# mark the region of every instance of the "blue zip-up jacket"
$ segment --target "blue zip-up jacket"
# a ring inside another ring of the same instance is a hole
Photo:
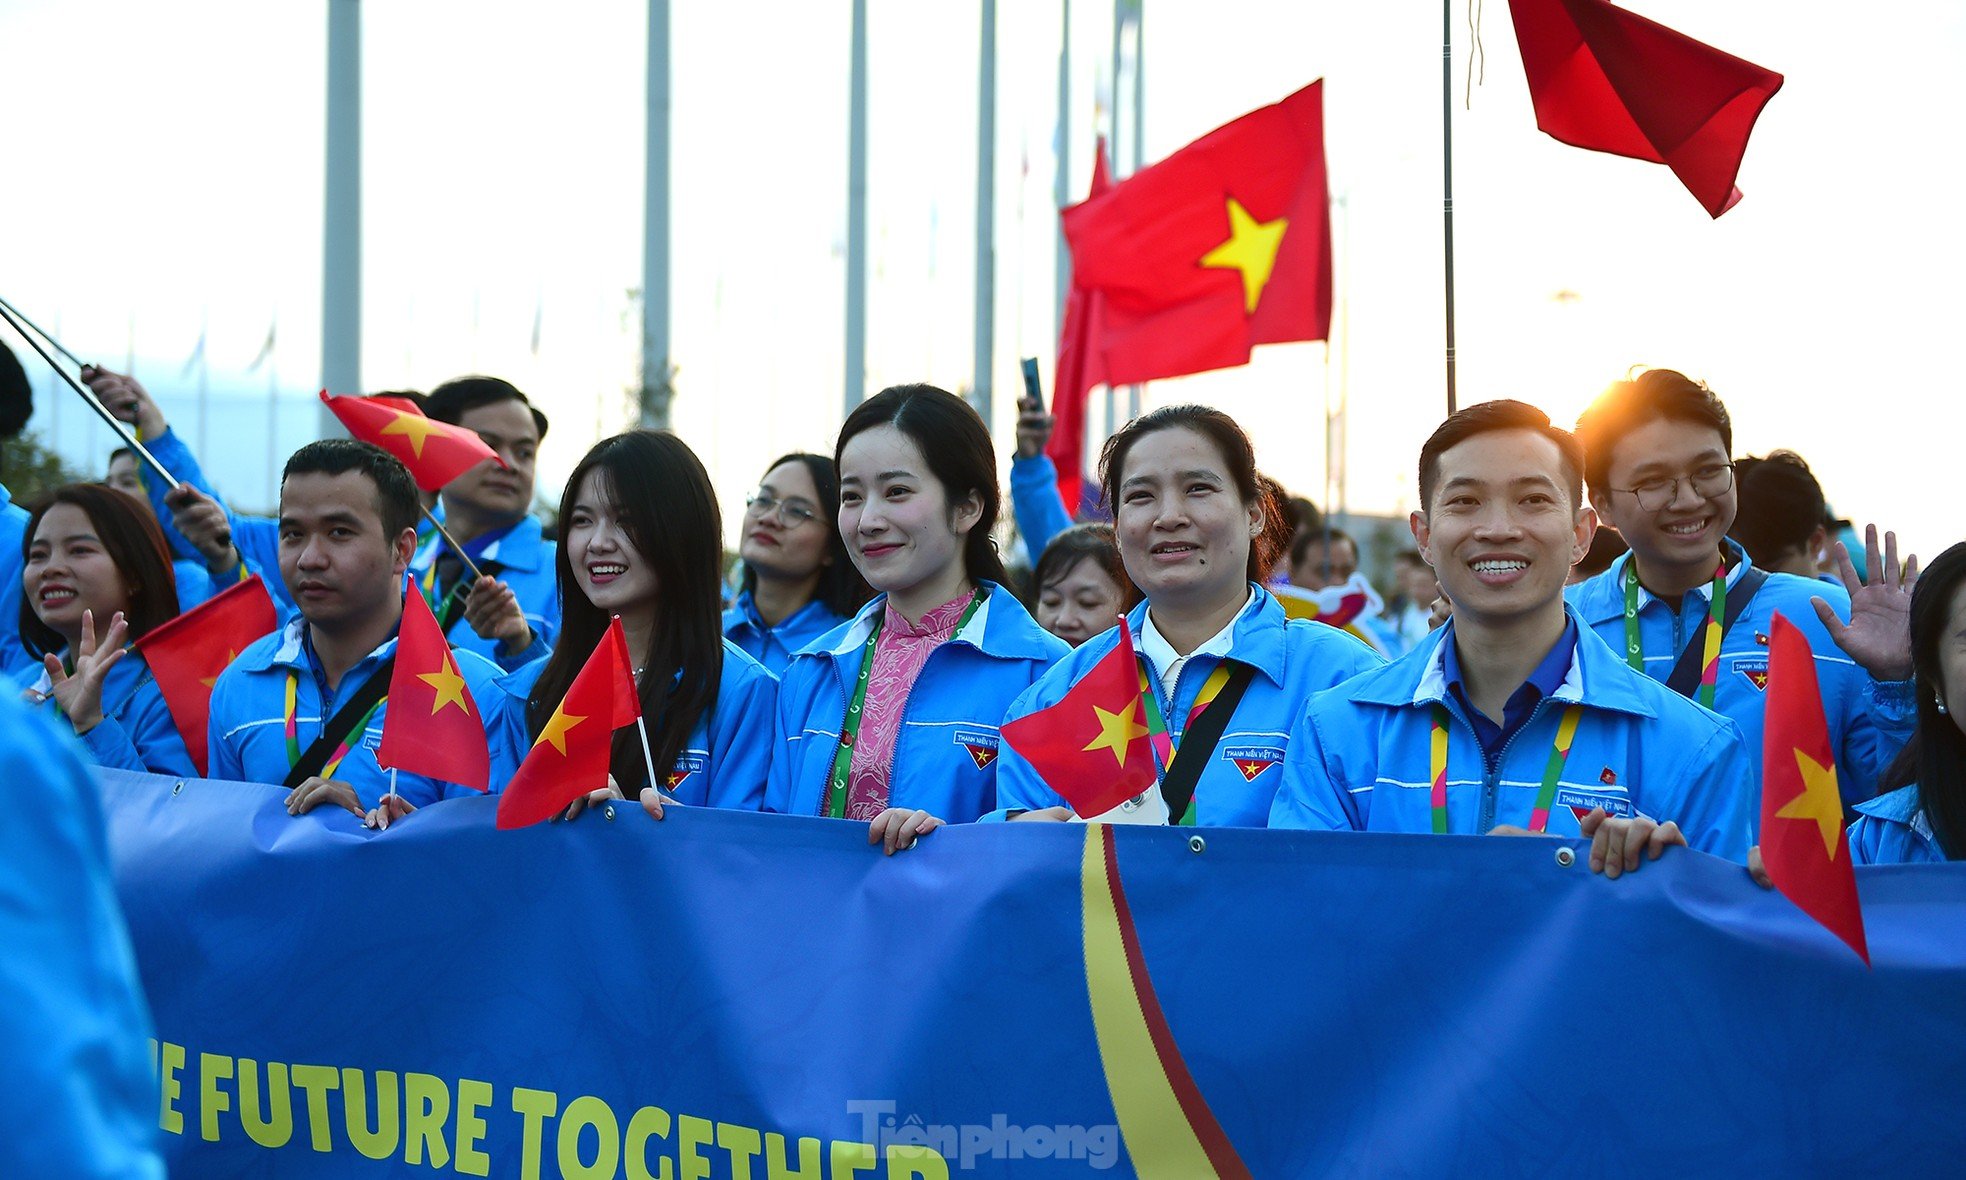
[[[197,773],[161,692],[141,655],[132,648],[105,675],[101,694],[102,720],[78,741],[96,765],[140,772],[187,776]],[[52,714],[56,709],[46,668],[21,680],[21,686],[41,699],[40,709]]]
[[[847,622],[849,617],[836,614],[816,598],[772,627],[766,625],[758,614],[750,591],[741,591],[735,601],[722,613],[723,636],[760,663],[775,676],[781,676],[794,654],[822,636]]]
[[[209,778],[280,785],[291,770],[285,734],[285,691],[289,672],[296,676],[296,741],[302,753],[313,744],[325,724],[397,647],[393,636],[347,672],[333,692],[328,691],[320,668],[303,642],[306,622],[297,616],[280,629],[248,645],[216,680],[210,700],[208,734]],[[364,807],[373,808],[388,789],[390,772],[377,765],[374,752],[381,739],[388,708],[386,701],[374,712],[339,766],[326,777],[349,784]],[[482,717],[497,694],[498,668],[474,653],[457,651],[454,663]],[[420,808],[443,799],[479,794],[474,789],[404,771],[398,773],[398,794]]]
[[[1196,825],[1265,827],[1283,771],[1291,728],[1312,694],[1384,665],[1385,660],[1348,633],[1314,621],[1288,619],[1278,599],[1253,583],[1251,599],[1236,619],[1231,630],[1233,658],[1257,669],[1196,785],[1193,804]],[[1075,649],[1011,706],[1005,724],[1058,703],[1086,672],[1119,644],[1118,628],[1109,629]],[[1013,747],[1002,750],[998,789],[1000,809],[985,818],[1002,819],[1008,809],[1031,810],[1068,805]],[[1181,666],[1172,698],[1160,702],[1177,750],[1199,691],[1222,658],[1198,653]],[[1148,605],[1141,602],[1127,617],[1137,653]],[[1159,677],[1144,655],[1138,657],[1151,685],[1159,692]]]
[[[985,581],[985,599],[963,627],[929,654],[903,710],[892,763],[890,805],[927,811],[948,822],[971,822],[996,807],[1001,718],[1010,704],[1071,650],[1063,641],[1043,630],[1007,588]],[[799,815],[821,815],[839,744],[839,735],[869,635],[884,616],[885,594],[877,596],[852,619],[794,655],[782,679],[765,810]]]
[[[166,1175],[158,1154],[158,1086],[154,1070],[146,1068],[145,1042],[154,1032],[116,888],[97,785],[53,720],[11,700],[0,700],[0,781],[16,786],[15,802],[0,813],[0,977],[0,1062],[6,1062],[7,1084],[0,1091],[0,1148],[10,1176],[148,1180]]]
[[[1948,860],[1925,813],[1921,808],[1917,785],[1913,784],[1878,796],[1856,805],[1857,819],[1848,827],[1847,836],[1852,862],[1859,864],[1938,863]]]
[[[1049,542],[1073,523],[1072,513],[1059,494],[1055,465],[1047,455],[1041,454],[1033,457],[1013,457],[1009,480],[1014,520],[1033,567]]]
[[[464,547],[487,575],[506,583],[516,598],[533,636],[529,645],[519,653],[501,654],[499,641],[480,637],[460,611],[446,635],[453,647],[474,652],[510,671],[549,654],[560,625],[561,612],[553,543],[543,538],[542,523],[530,514],[482,547],[470,541]],[[433,534],[421,542],[409,565],[410,578],[419,588],[445,544],[441,535]],[[468,568],[461,576],[471,578]]]
[[[207,596],[240,580],[248,573],[260,575],[283,621],[297,613],[297,608],[281,577],[278,559],[278,524],[273,519],[240,515],[225,507],[234,545],[241,557],[244,571],[208,575]],[[154,458],[181,481],[225,504],[204,474],[194,455],[173,429],[166,429],[159,437],[142,440]],[[172,511],[164,501],[168,489],[144,467],[138,473],[164,533],[178,559],[204,569],[205,558],[172,524]]]
[[[1845,806],[1875,795],[1878,777],[1909,738],[1916,720],[1912,681],[1878,683],[1837,646],[1816,615],[1809,599],[1822,596],[1846,622],[1850,612],[1849,594],[1839,586],[1788,574],[1772,573],[1722,640],[1714,709],[1738,725],[1759,782],[1768,658],[1767,640],[1773,615],[1779,610],[1806,637],[1812,652]],[[1684,596],[1678,612],[1640,587],[1638,598],[1640,631],[1646,675],[1665,682],[1687,644],[1701,637],[1709,612],[1706,586]],[[1602,573],[1565,591],[1574,612],[1622,658],[1625,649],[1623,575],[1631,559],[1626,553]],[[1728,581],[1730,593],[1749,566],[1744,549],[1728,539],[1737,561]]]
[[[661,788],[683,805],[757,811],[763,804],[778,689],[777,680],[761,665],[725,640],[717,700],[706,714],[700,716]],[[492,738],[492,791],[502,791],[535,742],[526,721],[527,700],[548,662],[543,657],[501,678],[486,711]],[[625,796],[636,798],[641,784],[622,784]]]
[[[18,630],[23,566],[24,535],[29,513],[12,501],[10,491],[0,483],[0,677],[12,683],[36,665],[22,645]]]
[[[1485,834],[1498,825],[1528,826],[1565,705],[1578,701],[1584,706],[1546,827],[1552,836],[1579,837],[1579,817],[1597,806],[1624,818],[1635,813],[1677,823],[1691,847],[1745,864],[1750,841],[1750,814],[1758,804],[1756,781],[1737,726],[1627,667],[1612,649],[1581,624],[1570,669],[1558,691],[1538,702],[1527,723],[1489,760],[1467,716],[1446,689],[1441,646],[1452,639],[1452,623],[1387,667],[1315,696],[1294,727],[1282,782],[1270,818],[1271,827],[1431,833],[1431,727],[1436,705],[1448,710],[1447,810],[1451,833]]]

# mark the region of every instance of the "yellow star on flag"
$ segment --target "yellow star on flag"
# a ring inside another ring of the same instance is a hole
[[[549,743],[563,756],[567,755],[566,734],[574,727],[588,719],[586,716],[565,714],[563,702],[561,707],[556,709],[534,744]]]
[[[1795,753],[1796,762],[1804,784],[1804,790],[1776,813],[1777,818],[1812,820],[1819,826],[1829,859],[1835,861],[1839,833],[1842,828],[1843,812],[1834,764],[1824,766],[1798,749]]]
[[[207,688],[211,688],[215,686],[215,682],[218,677],[218,673],[216,673],[211,678],[200,678],[199,683]],[[229,666],[231,662],[235,659],[237,654],[236,650],[228,648],[228,653],[223,666]]]
[[[379,433],[385,435],[402,435],[408,437],[415,457],[420,459],[425,441],[433,435],[440,435],[444,433],[441,425],[423,416],[398,410],[396,419],[388,425],[381,428]]]
[[[1202,267],[1236,269],[1241,272],[1245,294],[1246,313],[1253,314],[1273,271],[1276,255],[1288,224],[1285,218],[1260,223],[1233,197],[1228,197],[1227,208],[1230,224],[1230,237],[1201,258]]]
[[[431,712],[434,717],[446,704],[454,704],[468,716],[472,712],[464,694],[465,681],[456,671],[453,663],[446,652],[438,671],[418,675],[418,679],[429,685],[436,693]]]
[[[1138,703],[1130,703],[1125,711],[1118,713],[1110,712],[1096,705],[1092,706],[1101,728],[1100,735],[1082,748],[1085,753],[1104,748],[1113,751],[1118,766],[1124,768],[1128,748],[1133,740],[1146,734],[1148,729],[1132,719]]]

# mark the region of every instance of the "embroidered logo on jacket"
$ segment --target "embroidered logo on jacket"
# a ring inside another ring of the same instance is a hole
[[[953,741],[967,750],[979,770],[988,767],[998,756],[1000,737],[995,731],[956,730]]]
[[[1733,664],[1733,670],[1744,678],[1758,691],[1765,691],[1768,683],[1768,660],[1763,657],[1758,659],[1736,659]]]
[[[1569,808],[1580,821],[1594,809],[1601,808],[1613,817],[1630,818],[1634,813],[1631,801],[1624,792],[1601,792],[1578,788],[1565,787],[1559,789],[1556,799],[1557,806]]]
[[[1223,758],[1232,762],[1246,780],[1252,782],[1268,770],[1282,761],[1285,753],[1281,747],[1259,746],[1238,746],[1225,748]]]
[[[690,751],[679,756],[668,774],[664,776],[665,789],[673,792],[692,776],[703,771],[707,763],[707,756],[704,752]]]

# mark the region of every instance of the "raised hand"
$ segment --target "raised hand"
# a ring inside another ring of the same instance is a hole
[[[1025,459],[1034,458],[1043,453],[1053,432],[1054,418],[1045,411],[1041,401],[1027,396],[1018,399],[1019,416],[1016,425],[1016,456]]]
[[[172,523],[206,560],[209,569],[215,572],[228,573],[237,568],[240,558],[232,543],[230,522],[222,505],[187,482],[165,494],[165,502],[172,512]]]
[[[506,583],[487,576],[478,578],[465,602],[464,618],[480,637],[499,641],[503,650],[509,654],[518,654],[532,643],[532,633],[514,593]]]
[[[103,682],[109,669],[124,657],[123,642],[128,630],[124,615],[121,611],[115,613],[101,642],[97,643],[92,612],[85,609],[72,672],[64,669],[58,656],[47,654],[44,659],[52,685],[51,695],[72,724],[77,735],[86,734],[102,721],[101,699]]]
[[[156,438],[167,430],[167,422],[161,410],[140,383],[133,377],[90,365],[81,370],[82,380],[114,416],[137,427],[143,438]]]
[[[1909,617],[1910,598],[1917,578],[1917,557],[1908,555],[1901,567],[1895,533],[1886,531],[1881,562],[1876,525],[1866,526],[1867,582],[1857,574],[1846,547],[1840,541],[1835,548],[1839,573],[1851,600],[1850,621],[1845,625],[1821,596],[1811,600],[1820,620],[1839,647],[1878,681],[1903,681],[1913,675]]]

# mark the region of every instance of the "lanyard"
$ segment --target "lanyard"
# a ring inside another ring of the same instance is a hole
[[[1148,724],[1148,737],[1156,756],[1156,780],[1162,781],[1171,769],[1178,751],[1170,732],[1147,665],[1144,661],[1139,669],[1141,692]],[[1223,659],[1204,681],[1183,727],[1186,733],[1214,700],[1232,675],[1231,661]],[[1198,807],[1191,800],[1176,826],[1194,826]]]
[[[447,632],[455,620],[453,610],[464,601],[460,593],[469,594],[470,579],[461,575],[448,592],[440,597],[438,593],[437,562],[434,556],[431,566],[424,574],[420,582],[421,593],[438,622],[440,631]],[[436,556],[441,556],[441,548]]]
[[[301,753],[297,731],[297,695],[298,675],[290,670],[286,679],[284,703],[284,732],[290,768],[298,763]],[[335,751],[322,768],[321,777],[330,779],[350,750],[350,739],[365,731],[370,720],[387,699],[386,693],[371,706],[342,738]]]
[[[1581,705],[1571,704],[1564,709],[1546,765],[1529,824],[1530,832],[1542,833],[1546,830],[1551,806],[1554,800],[1560,776],[1569,755],[1581,714]],[[1436,705],[1433,711],[1431,730],[1431,787],[1430,791],[1432,830],[1436,835],[1449,832],[1446,793],[1449,714],[1445,707]]]
[[[844,818],[847,799],[851,765],[864,708],[874,658],[884,619],[884,612],[877,620],[863,650],[861,664],[854,691],[842,722],[840,736],[826,795],[823,814],[835,818]],[[983,595],[980,589],[959,618],[951,633],[951,639],[967,624],[983,601]]]
[[[1727,572],[1724,562],[1717,568],[1710,592],[1709,617],[1704,631],[1702,668],[1697,696],[1698,704],[1713,709],[1717,683],[1718,658],[1724,630]],[[1625,566],[1623,579],[1626,656],[1629,667],[1641,672],[1645,671],[1638,615],[1639,582],[1632,562]]]

